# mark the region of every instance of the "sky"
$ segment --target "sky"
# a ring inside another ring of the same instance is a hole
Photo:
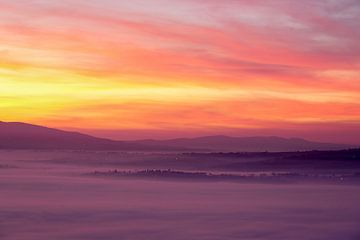
[[[98,136],[121,139],[191,137],[209,135],[229,135],[233,136],[270,135],[289,137],[303,137],[312,140],[360,144],[360,0],[222,0],[60,0],[0,0],[0,121],[24,122],[62,129],[80,131]]]

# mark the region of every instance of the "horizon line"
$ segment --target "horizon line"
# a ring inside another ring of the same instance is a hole
[[[86,130],[91,131],[103,130],[106,131],[121,131],[124,129],[92,129],[70,128],[62,128],[54,127],[33,123],[17,121],[1,121],[0,119],[0,123],[21,124],[44,128],[52,130],[56,130],[71,133],[76,133],[96,138],[122,142],[150,141],[164,141],[184,139],[194,139],[215,137],[238,138],[275,138],[289,140],[302,140],[315,143],[334,144],[353,146],[353,147],[360,146],[360,143],[356,144],[356,143],[332,142],[318,141],[296,136],[289,137],[285,137],[277,135],[235,135],[237,136],[231,135],[221,134],[205,135],[207,134],[202,135],[198,135],[193,137],[185,136],[181,137],[165,138],[139,138],[128,140],[113,138],[97,136],[93,134],[87,133]],[[126,131],[148,131],[149,129],[143,130],[145,129],[127,129]],[[156,129],[151,131],[157,131]]]

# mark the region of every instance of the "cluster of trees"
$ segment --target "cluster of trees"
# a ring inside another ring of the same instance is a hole
[[[186,156],[200,158],[208,157],[219,158],[261,158],[284,159],[302,159],[307,160],[305,159],[316,160],[347,160],[360,161],[360,148],[354,148],[356,149],[338,150],[320,151],[316,150],[310,151],[285,152],[228,152],[206,153],[184,153],[181,155]]]
[[[136,171],[120,171],[116,169],[104,172],[96,171],[92,174],[106,176],[135,177],[154,178],[164,178],[185,179],[190,180],[192,179],[216,181],[238,181],[242,180],[253,181],[263,180],[268,181],[279,181],[307,179],[312,180],[316,179],[321,180],[360,180],[360,173],[342,174],[337,173],[329,174],[300,173],[294,172],[290,172],[278,173],[274,172],[253,174],[245,174],[247,173],[237,175],[233,174],[216,174],[204,172],[193,172],[177,171],[169,169],[165,170],[157,169],[148,169]]]

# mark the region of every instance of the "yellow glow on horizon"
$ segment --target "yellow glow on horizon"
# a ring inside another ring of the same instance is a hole
[[[15,0],[1,6],[10,11],[0,17],[0,121],[22,121],[56,127],[100,129],[193,129],[199,130],[237,128],[251,129],[272,128],[284,128],[288,122],[304,126],[311,123],[329,124],[335,122],[360,122],[360,76],[358,56],[348,50],[357,46],[358,40],[351,36],[333,37],[334,41],[318,38],[318,34],[331,35],[327,33],[311,31],[312,25],[300,18],[295,20],[305,28],[288,29],[294,24],[275,21],[274,14],[259,11],[259,21],[266,18],[274,29],[267,24],[253,24],[253,19],[230,19],[223,21],[211,16],[213,25],[195,21],[197,14],[190,20],[168,15],[154,16],[149,13],[126,12],[126,5],[119,15],[117,7],[108,7],[109,14],[85,2],[79,7],[75,1],[70,3],[76,14],[71,13],[61,4],[48,3],[39,5],[21,4]],[[284,13],[289,14],[288,19],[298,18],[284,8]],[[233,21],[238,21],[234,32]],[[275,13],[278,9],[268,9]],[[186,1],[189,6],[194,3]]]

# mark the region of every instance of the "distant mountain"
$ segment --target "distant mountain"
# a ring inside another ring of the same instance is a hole
[[[0,149],[62,149],[85,150],[137,150],[141,151],[152,150],[168,150],[168,147],[154,146],[145,146],[141,144],[98,138],[76,132],[70,132],[39,126],[24,123],[14,122],[0,122]]]
[[[147,140],[133,141],[136,143],[151,146],[161,145],[164,146],[182,148],[190,148],[201,149],[211,151],[238,152],[259,152],[264,151],[277,152],[318,150],[338,150],[356,147],[351,145],[327,143],[313,142],[298,138],[283,138],[271,136],[247,137],[210,136],[194,138],[181,138],[169,140]]]
[[[75,132],[71,132],[18,122],[0,122],[0,149],[62,149],[85,150],[109,150],[132,151],[187,151],[200,152],[204,151],[213,152],[217,151],[230,152],[255,152],[270,151],[270,152],[283,151],[332,150],[346,149],[356,147],[350,145],[326,143],[312,142],[297,138],[263,137],[239,137],[217,136],[211,136],[195,138],[181,138],[169,140],[149,140],[127,141],[118,141],[95,137]]]

